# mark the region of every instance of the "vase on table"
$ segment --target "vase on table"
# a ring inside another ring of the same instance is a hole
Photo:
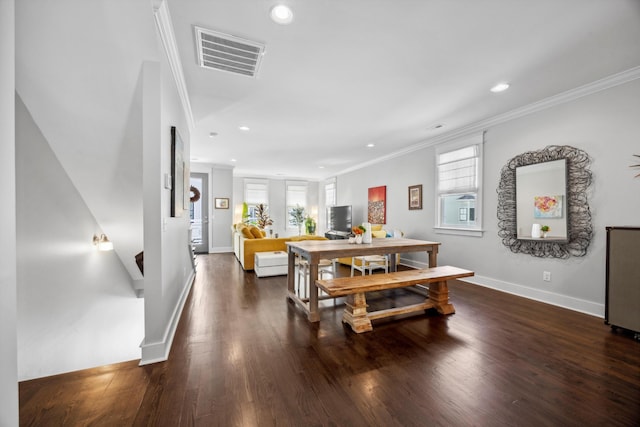
[[[355,243],[358,244],[362,244],[363,242],[363,236],[360,234],[355,236]]]
[[[362,242],[366,244],[372,243],[372,237],[371,224],[367,222],[363,222],[361,226],[365,228],[365,230],[362,236]]]

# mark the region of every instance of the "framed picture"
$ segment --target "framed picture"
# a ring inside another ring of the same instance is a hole
[[[408,186],[408,210],[417,210],[422,209],[422,185]]]
[[[185,163],[183,157],[183,143],[175,126],[171,126],[171,210],[170,208],[171,217],[181,217],[184,209],[185,191]]]
[[[215,208],[218,209],[229,209],[229,199],[227,198],[215,198]]]
[[[386,224],[386,186],[379,186],[379,187],[368,188],[368,222],[374,224]]]

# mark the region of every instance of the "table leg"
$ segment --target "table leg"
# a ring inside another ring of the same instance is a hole
[[[294,278],[295,270],[295,254],[290,249],[288,252],[288,260],[287,287],[290,294],[295,293],[295,276]]]
[[[309,307],[308,320],[311,322],[319,322],[320,318],[318,308],[318,288],[316,285],[316,281],[318,277],[318,263],[309,260]]]
[[[433,302],[434,306],[439,313],[444,314],[450,314],[455,313],[455,309],[453,305],[449,303],[449,297],[448,286],[446,281],[442,281],[429,284],[429,300]]]
[[[428,253],[429,261],[429,268],[437,266],[437,262],[438,246],[434,245]]]
[[[388,257],[389,263],[389,272],[396,272],[397,270],[397,262],[396,264],[397,256],[399,254],[387,254],[386,256]]]

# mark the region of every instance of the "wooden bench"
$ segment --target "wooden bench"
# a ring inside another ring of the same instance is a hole
[[[366,276],[344,277],[325,280],[317,280],[316,285],[330,296],[335,297],[348,296],[343,317],[343,323],[348,323],[355,332],[359,333],[373,330],[371,320],[435,308],[440,314],[450,314],[455,312],[453,305],[449,303],[447,280],[457,279],[474,275],[473,271],[450,266],[439,266],[434,268],[400,271],[382,274],[375,274]],[[370,292],[429,284],[429,297],[422,303],[371,312],[367,312],[365,293]]]

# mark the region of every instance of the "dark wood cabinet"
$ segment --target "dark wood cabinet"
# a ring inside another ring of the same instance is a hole
[[[640,227],[606,227],[607,235],[605,323],[611,325],[614,329],[620,327],[635,332],[636,339],[640,338]]]

